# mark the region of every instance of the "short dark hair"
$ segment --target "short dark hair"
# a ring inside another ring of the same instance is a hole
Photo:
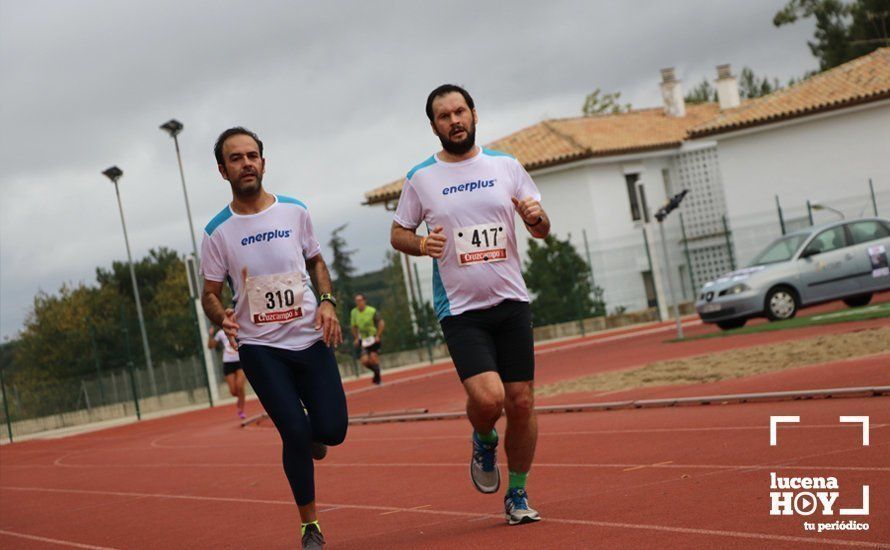
[[[218,164],[225,165],[222,151],[224,142],[230,137],[237,135],[246,135],[252,138],[257,144],[259,149],[260,157],[263,158],[263,144],[262,142],[255,133],[241,126],[236,126],[223,131],[219,136],[214,147],[214,153]]]
[[[453,92],[460,93],[463,97],[471,110],[475,108],[474,101],[468,92],[463,88],[457,85],[451,84],[443,84],[433,90],[428,96],[426,104],[426,113],[430,121],[433,122],[433,115],[432,104],[435,98],[443,96]]]

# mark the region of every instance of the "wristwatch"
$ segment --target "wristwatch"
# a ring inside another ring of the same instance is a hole
[[[332,305],[336,307],[336,301],[334,295],[331,293],[325,293],[320,295],[319,300],[319,304],[325,301],[329,301]]]

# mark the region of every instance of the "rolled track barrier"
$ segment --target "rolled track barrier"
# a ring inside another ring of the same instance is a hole
[[[646,408],[664,408],[678,406],[722,404],[736,404],[757,402],[860,397],[878,397],[890,395],[890,386],[876,386],[872,387],[858,387],[836,388],[796,391],[789,391],[731,394],[704,396],[633,400],[546,406],[535,407],[536,412],[543,414],[641,409]],[[457,419],[467,416],[462,410],[451,412],[434,412],[382,415],[365,415],[350,418],[350,424],[370,424],[396,422],[410,422]]]

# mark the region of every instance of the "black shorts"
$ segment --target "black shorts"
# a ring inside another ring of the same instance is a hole
[[[359,353],[360,356],[366,354],[373,352],[378,352],[381,348],[381,342],[376,342],[370,346],[366,347],[361,347],[361,351]]]
[[[443,318],[440,322],[448,349],[461,381],[484,372],[497,372],[503,382],[518,382],[534,380],[534,346],[530,307],[526,302],[507,300],[489,309],[468,311],[460,314]]]
[[[226,377],[231,374],[235,374],[235,372],[242,369],[240,361],[234,362],[223,362],[223,372]]]

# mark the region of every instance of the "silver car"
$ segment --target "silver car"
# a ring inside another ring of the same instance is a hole
[[[823,224],[783,236],[773,242],[757,255],[748,267],[729,273],[704,285],[696,302],[696,309],[703,322],[715,323],[724,330],[743,327],[748,318],[766,316],[770,321],[794,318],[799,308],[841,298],[850,308],[868,304],[874,293],[890,289],[890,268],[887,263],[890,246],[890,220],[879,218],[864,218]]]

